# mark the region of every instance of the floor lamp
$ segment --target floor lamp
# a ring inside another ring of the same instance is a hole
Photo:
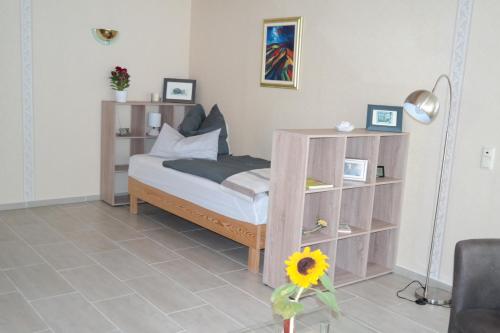
[[[442,289],[431,287],[429,286],[430,274],[432,263],[432,254],[434,247],[434,239],[436,230],[437,216],[439,210],[440,198],[443,176],[443,171],[449,131],[450,123],[450,114],[452,95],[452,90],[450,78],[446,75],[442,73],[437,79],[432,91],[422,90],[418,90],[411,93],[406,99],[404,103],[403,108],[410,116],[419,122],[425,124],[429,124],[437,117],[440,106],[439,100],[435,93],[436,88],[439,82],[444,78],[448,83],[450,96],[449,97],[450,101],[448,111],[448,117],[446,125],[445,141],[442,153],[437,201],[434,210],[434,221],[432,231],[432,235],[428,260],[426,279],[424,285],[416,290],[415,294],[417,298],[416,304],[423,304],[445,305],[451,302],[450,294]]]

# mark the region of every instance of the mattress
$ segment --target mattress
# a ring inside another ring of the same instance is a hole
[[[166,159],[149,155],[140,154],[130,157],[129,168],[128,175],[145,184],[215,212],[234,219],[254,224],[265,224],[267,221],[268,194],[259,194],[255,199],[251,200],[232,190],[225,188],[219,184],[204,178],[192,175],[163,167],[162,162]]]

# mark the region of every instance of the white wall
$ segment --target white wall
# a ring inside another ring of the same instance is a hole
[[[314,5],[300,0],[257,0],[253,1],[233,0],[193,0],[190,64],[191,76],[199,81],[199,100],[207,107],[218,102],[230,125],[232,147],[236,154],[249,154],[270,158],[272,130],[279,128],[317,128],[332,127],[341,120],[349,120],[359,127],[364,127],[367,104],[401,105],[408,93],[418,88],[430,89],[438,75],[449,71],[456,12],[456,0],[399,1],[389,0],[372,1],[330,0],[314,1]],[[430,126],[422,126],[405,116],[404,123],[405,130],[411,133],[405,197],[399,246],[398,265],[417,272],[425,272],[428,242],[430,237],[433,205],[437,180],[443,116]],[[259,82],[263,19],[301,15],[304,19],[300,87],[298,91],[284,89],[260,88]]]
[[[2,25],[0,32],[0,40],[2,45],[0,53],[0,128],[0,203],[22,202],[23,196],[23,148],[22,125],[21,84],[21,61],[20,38],[20,8],[18,0],[2,0],[0,12],[0,21]]]
[[[500,238],[500,112],[498,101],[500,94],[500,86],[499,82],[500,74],[500,41],[498,37],[500,9],[500,2],[493,0],[482,0],[475,2],[463,92],[462,111],[457,138],[456,150],[450,200],[448,221],[446,229],[441,275],[442,280],[451,283],[452,277],[454,246],[458,240],[473,238]],[[496,146],[497,150],[496,165],[493,171],[479,169],[480,154],[482,145]]]
[[[113,94],[108,83],[109,71],[116,65],[126,66],[129,70],[132,82],[129,91],[129,99],[148,100],[150,92],[161,92],[164,77],[188,77],[189,53],[190,18],[191,4],[189,0],[153,0],[67,1],[45,0],[33,2],[33,53],[34,103],[35,200],[42,200],[99,194],[100,129],[100,102],[104,99],[113,99]],[[20,17],[18,0],[2,1],[0,13],[3,28],[0,34],[2,45],[13,45],[2,49],[0,86],[2,90],[1,108],[2,138],[0,145],[3,166],[0,172],[0,203],[22,202],[22,156],[20,50]],[[110,27],[120,31],[119,41],[110,46],[104,46],[97,43],[91,34],[91,28]]]

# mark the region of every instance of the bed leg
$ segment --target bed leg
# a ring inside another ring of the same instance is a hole
[[[135,215],[138,214],[138,198],[136,196],[132,195],[130,195],[130,213]]]
[[[253,273],[259,273],[259,269],[260,255],[260,250],[255,248],[249,248],[248,263],[248,270]]]

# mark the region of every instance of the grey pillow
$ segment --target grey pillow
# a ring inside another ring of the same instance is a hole
[[[219,146],[218,155],[225,155],[229,154],[229,148],[227,142],[227,130],[225,120],[216,103],[212,108],[209,114],[203,122],[197,132],[197,134],[202,134],[210,132],[219,129],[221,129],[219,137]]]
[[[198,134],[197,132],[205,119],[206,119],[205,112],[203,106],[198,103],[196,106],[188,111],[178,129],[181,134],[185,136],[193,136]],[[203,133],[198,133],[201,134]]]

